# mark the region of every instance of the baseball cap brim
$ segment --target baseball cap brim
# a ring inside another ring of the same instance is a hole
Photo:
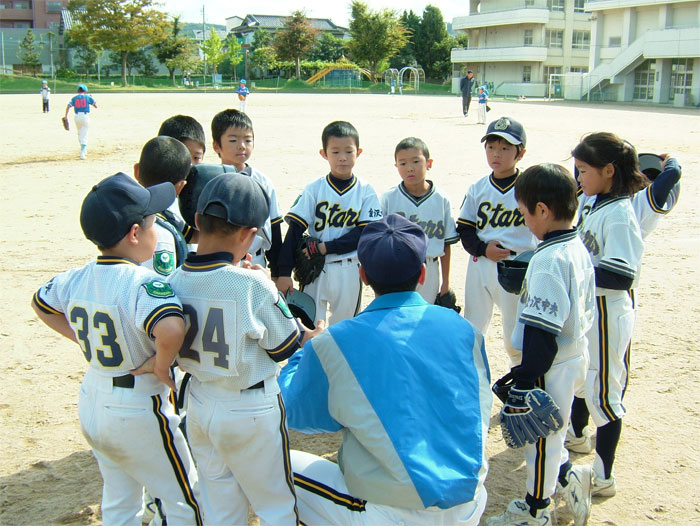
[[[144,216],[160,213],[167,209],[176,199],[176,192],[172,183],[168,182],[164,182],[147,188],[151,196],[144,212]]]
[[[500,131],[493,131],[495,132],[488,133],[482,137],[480,142],[485,142],[489,136],[496,136],[500,137],[504,139],[511,144],[518,145],[522,144],[521,140],[516,138],[512,135],[508,133]]]

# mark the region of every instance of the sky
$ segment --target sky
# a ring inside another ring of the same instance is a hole
[[[227,0],[209,0],[198,2],[191,0],[159,0],[162,10],[172,15],[181,15],[182,22],[202,22],[202,6],[204,5],[206,23],[225,25],[225,18],[233,16],[243,17],[248,14],[287,15],[297,9],[305,9],[307,16],[314,18],[330,18],[335,24],[346,27],[349,23],[350,6],[351,0],[307,0],[302,4],[291,3],[287,0],[261,0],[248,3],[245,7],[240,3]],[[365,0],[372,10],[384,8],[394,9],[400,13],[404,10],[413,10],[416,14],[421,15],[424,9],[430,2],[409,0]],[[440,8],[446,23],[450,23],[454,17],[468,15],[468,0],[441,0],[432,2]]]

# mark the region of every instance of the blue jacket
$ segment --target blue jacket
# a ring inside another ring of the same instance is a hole
[[[337,457],[350,494],[373,503],[415,509],[434,507],[446,509],[472,500],[483,484],[487,469],[485,449],[492,400],[489,371],[482,335],[453,310],[427,304],[416,291],[381,295],[357,316],[334,325],[309,342],[290,359],[279,378],[290,428],[306,433],[334,432],[342,430],[343,441]]]

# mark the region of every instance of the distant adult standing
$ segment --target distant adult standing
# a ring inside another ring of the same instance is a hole
[[[64,117],[67,118],[70,107],[74,108],[75,114],[74,119],[78,134],[80,146],[80,159],[85,159],[87,152],[90,104],[97,109],[97,104],[93,97],[88,94],[88,87],[84,84],[79,84],[77,88],[77,95],[74,96],[67,105]]]
[[[42,86],[40,92],[42,99],[42,107],[43,113],[49,113],[49,101],[50,89],[46,80],[42,80]]]
[[[463,115],[467,117],[472,97],[472,91],[474,82],[473,78],[473,74],[472,70],[468,70],[466,76],[461,79],[460,84],[460,89],[462,96],[462,103]]]

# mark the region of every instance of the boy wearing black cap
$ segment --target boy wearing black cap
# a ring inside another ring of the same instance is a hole
[[[457,224],[457,231],[464,247],[471,256],[466,273],[464,316],[483,333],[487,332],[495,303],[501,309],[504,345],[513,367],[520,362],[520,352],[512,346],[511,337],[515,324],[518,296],[505,291],[498,282],[496,263],[500,260],[509,259],[518,254],[535,248],[537,240],[526,226],[514,195],[514,185],[521,171],[515,167],[525,154],[526,134],[523,126],[512,118],[504,117],[490,123],[481,142],[485,142],[486,159],[492,171],[490,175],[479,180],[470,187],[463,201]]]
[[[358,315],[332,325],[292,357],[279,375],[290,427],[304,433],[335,432],[342,430],[343,443],[338,455],[338,464],[305,452],[290,452],[302,523],[309,525],[390,524],[422,525],[441,524],[477,525],[487,503],[484,485],[487,469],[485,449],[492,400],[483,336],[454,311],[427,303],[414,288],[424,280],[427,237],[420,226],[397,214],[392,214],[366,225],[357,245],[361,280],[373,288],[376,299]]]
[[[80,221],[85,236],[97,246],[101,253],[96,262],[57,275],[38,290],[31,305],[39,318],[51,328],[79,344],[89,365],[81,386],[78,408],[82,430],[97,459],[103,479],[102,519],[105,524],[140,523],[143,485],[154,494],[161,496],[167,510],[169,524],[203,524],[193,487],[197,479],[192,459],[179,426],[180,420],[169,400],[170,388],[175,388],[168,370],[183,341],[185,329],[182,307],[169,285],[151,271],[138,264],[152,257],[156,242],[155,214],[164,210],[176,196],[171,183],[144,188],[126,174],[118,173],[95,185],[82,203]],[[148,361],[152,374],[131,375],[131,371]]]
[[[200,234],[197,252],[188,256],[184,264],[170,276],[169,281],[183,303],[183,309],[188,319],[188,329],[184,345],[178,356],[179,365],[192,375],[188,405],[187,434],[200,476],[201,504],[208,524],[247,524],[248,503],[265,524],[294,525],[298,523],[295,495],[289,457],[289,444],[284,411],[276,378],[280,361],[286,360],[307,339],[322,329],[322,325],[315,331],[308,330],[293,318],[282,295],[264,273],[252,269],[246,255],[258,229],[264,225],[269,215],[269,199],[260,184],[251,178],[222,174],[208,182],[199,196],[195,221]],[[236,266],[243,259],[243,266]]]

